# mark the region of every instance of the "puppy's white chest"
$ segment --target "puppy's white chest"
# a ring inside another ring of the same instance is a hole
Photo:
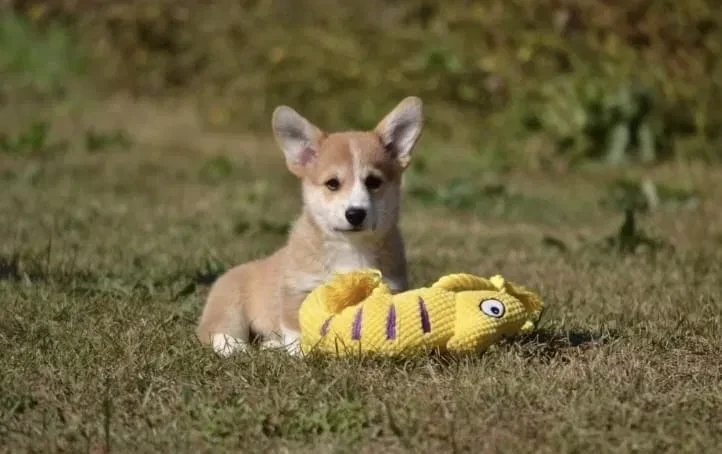
[[[381,263],[379,263],[378,254],[376,250],[365,250],[351,245],[347,245],[338,249],[335,254],[329,257],[333,260],[329,262],[329,274],[325,277],[325,281],[330,280],[332,273],[342,273],[355,271],[365,268],[373,268],[380,269]],[[390,287],[392,291],[397,292],[405,289],[405,280],[404,276],[393,272],[397,270],[387,269],[381,269],[384,274],[384,282]]]
[[[376,268],[379,266],[377,257],[375,253],[353,245],[345,243],[336,243],[326,247],[323,262],[323,269],[313,273],[297,272],[295,276],[296,278],[296,287],[300,290],[307,292],[311,292],[316,287],[328,281],[336,273],[342,273],[355,271],[362,268]]]
[[[372,250],[351,244],[347,243],[338,243],[330,247],[327,253],[326,269],[331,273],[342,273],[349,272],[364,268],[378,267],[378,263],[377,254]]]

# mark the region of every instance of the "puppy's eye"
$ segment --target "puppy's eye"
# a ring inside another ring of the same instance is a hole
[[[340,183],[338,179],[334,178],[330,179],[324,183],[327,188],[332,191],[337,191],[340,187]]]
[[[378,177],[371,175],[365,179],[365,184],[368,189],[373,190],[377,189],[381,186],[382,182],[382,180]]]

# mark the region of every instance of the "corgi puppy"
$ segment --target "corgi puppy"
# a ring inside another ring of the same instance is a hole
[[[395,292],[407,290],[408,278],[404,244],[399,226],[402,175],[410,164],[412,153],[423,127],[422,101],[415,96],[403,100],[370,131],[324,132],[288,106],[277,106],[272,115],[272,128],[276,142],[284,154],[288,170],[300,179],[303,203],[302,212],[291,228],[286,245],[272,255],[234,267],[219,277],[211,288],[196,331],[199,341],[210,345],[217,354],[224,357],[247,348],[251,339],[260,339],[263,348],[283,348],[292,354],[298,354],[300,332],[298,314],[301,303],[313,289],[329,280],[332,274],[370,267],[380,269],[388,286]]]

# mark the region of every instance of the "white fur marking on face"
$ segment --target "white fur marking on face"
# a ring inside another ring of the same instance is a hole
[[[371,198],[367,188],[364,182],[364,174],[366,169],[362,166],[360,157],[361,155],[361,150],[353,139],[349,139],[349,147],[352,157],[352,165],[353,185],[349,196],[347,208],[361,208],[367,211],[366,219],[364,225],[369,225],[373,226],[373,214],[371,208]]]
[[[227,357],[239,351],[244,351],[247,347],[247,343],[230,335],[223,333],[216,333],[212,335],[212,347],[215,353],[223,357]]]

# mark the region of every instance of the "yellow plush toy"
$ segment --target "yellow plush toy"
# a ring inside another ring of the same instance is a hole
[[[443,277],[431,286],[395,294],[382,282],[382,273],[375,268],[337,275],[327,283],[318,287],[306,299],[300,308],[301,349],[306,354],[312,351],[341,355],[371,353],[386,355],[395,355],[437,349],[444,351],[483,351],[500,339],[534,329],[544,307],[542,300],[532,292],[508,282],[498,275],[487,279],[468,274],[452,274]]]

